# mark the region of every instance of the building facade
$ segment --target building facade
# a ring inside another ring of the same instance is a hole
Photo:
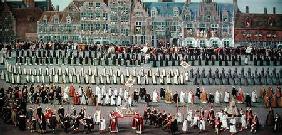
[[[236,18],[235,25],[235,43],[239,45],[249,45],[268,46],[272,46],[274,47],[280,44],[282,44],[282,14],[276,14],[276,9],[277,8],[273,7],[272,12],[268,12],[266,7],[265,9],[264,7],[264,13],[262,14],[258,14],[250,13],[249,10],[249,6],[246,6],[245,11],[236,10],[235,15],[235,20]],[[235,0],[234,4],[237,5],[237,0]]]
[[[0,1],[0,31],[1,37],[0,42],[4,43],[15,42],[19,40],[37,40],[37,22],[41,16],[44,10],[45,11],[49,10],[53,10],[51,0],[38,1],[32,0],[23,0],[19,1],[11,0],[10,1],[4,0],[4,2]]]
[[[161,46],[166,44],[199,47],[208,47],[212,46],[216,47],[227,46],[233,46],[233,4],[221,3],[216,3],[211,0],[203,0],[199,3],[194,3],[189,0],[185,2],[162,1],[158,2],[142,2],[139,0],[73,0],[63,12],[44,12],[37,24],[38,24],[38,38],[46,42],[57,40],[55,41],[67,42],[69,41],[90,44],[112,44],[129,45],[133,44],[144,45]],[[58,30],[57,26],[60,27],[68,25],[73,30]],[[53,19],[47,19],[55,17],[59,15],[58,24],[54,24]],[[66,21],[68,17],[72,21]]]

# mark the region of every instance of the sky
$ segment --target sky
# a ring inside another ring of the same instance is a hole
[[[238,6],[240,10],[240,11],[245,12],[245,7],[248,6],[249,6],[249,9],[250,13],[263,13],[264,11],[264,7],[266,7],[268,11],[269,15],[271,13],[273,13],[273,7],[276,7],[276,13],[281,14],[282,14],[282,0],[238,0]],[[54,7],[56,7],[56,5],[59,5],[60,10],[62,10],[73,0],[52,0]],[[233,0],[213,0],[216,2],[232,3]],[[148,2],[155,2],[159,0],[143,0],[141,1]],[[186,0],[184,0],[174,0],[177,2],[182,2]],[[192,0],[192,2],[198,2],[202,0],[200,0]],[[7,0],[10,1],[21,1],[19,0]],[[42,0],[35,0],[38,1],[44,1]]]

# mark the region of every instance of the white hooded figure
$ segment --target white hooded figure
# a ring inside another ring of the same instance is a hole
[[[117,104],[117,106],[121,106],[122,104],[122,100],[120,95],[118,95],[117,100],[116,106]]]
[[[87,103],[87,99],[84,93],[81,98],[81,103],[82,105],[86,105]]]
[[[89,76],[85,74],[84,77],[85,75],[85,83],[88,84],[89,84]]]
[[[77,81],[76,79],[77,83],[81,83],[80,76],[79,74],[76,74],[76,77]]]
[[[164,84],[164,76],[162,75],[161,74],[159,80],[160,78],[160,84]]]
[[[123,97],[123,88],[120,88],[119,91],[119,96],[122,97]]]
[[[167,84],[171,84],[171,80],[170,75],[167,75],[166,78],[166,82]]]
[[[58,83],[59,81],[58,74],[55,74],[54,79],[54,83]]]
[[[44,83],[45,83],[45,77],[43,73],[41,76],[41,82]]]
[[[118,91],[116,87],[113,92],[114,96],[117,97],[118,95]]]
[[[224,100],[225,103],[228,103],[230,98],[230,93],[226,91],[225,93]]]
[[[98,130],[103,131],[106,129],[106,123],[104,118],[102,118],[100,124],[100,129]]]
[[[80,97],[82,96],[83,92],[82,93],[82,89],[79,85],[78,93]]]
[[[178,76],[176,75],[172,78],[174,78],[174,84],[178,85]]]
[[[188,103],[193,103],[193,93],[190,91],[188,94]]]
[[[185,119],[182,125],[182,130],[183,132],[187,132],[188,126],[188,121],[189,120]]]
[[[117,78],[115,74],[113,76],[113,84],[117,84]]]
[[[230,131],[229,129],[230,133],[234,133],[233,134],[237,132],[236,127],[236,119],[235,118],[231,118],[229,124],[230,122]]]
[[[226,129],[230,129],[228,127],[227,119],[227,115],[225,114],[223,114],[221,119],[222,123],[222,128]]]
[[[111,83],[110,76],[108,75],[106,75],[106,83],[109,84]]]
[[[11,83],[14,84],[15,82],[14,74],[12,72],[11,79]]]
[[[189,73],[187,72],[185,72],[184,77],[185,77],[185,81],[188,82],[189,80]]]
[[[98,94],[97,95],[97,102],[98,104],[102,104],[102,94],[100,93]]]
[[[141,76],[139,74],[137,77],[137,84],[139,84],[140,86],[141,82]]]
[[[180,93],[179,103],[180,102],[182,104],[186,103],[185,102],[185,94],[182,90]]]
[[[144,78],[144,83],[143,84],[147,85],[149,83],[148,79],[148,75],[145,75]]]
[[[246,56],[244,60],[244,64],[247,65],[248,65],[248,57]]]
[[[184,78],[182,74],[180,74],[179,77],[180,83],[181,85],[184,84]]]
[[[93,75],[91,75],[90,83],[93,84],[97,83],[96,82],[94,73]]]
[[[153,92],[153,97],[152,102],[156,102],[154,103],[158,102],[158,94],[156,88]]]
[[[36,75],[36,82],[39,83],[40,83],[40,79],[41,80],[39,75]]]
[[[192,122],[193,118],[193,112],[190,108],[190,110],[188,110],[186,119],[188,122]]]
[[[193,117],[193,119],[191,123],[191,127],[196,126],[198,126],[199,116],[195,115],[197,116]]]
[[[181,111],[177,112],[177,122],[179,123],[183,122],[183,116],[181,112],[179,112]]]
[[[215,94],[215,103],[220,103],[220,101],[221,93],[217,90]]]
[[[110,105],[113,106],[115,106],[116,105],[115,96],[111,96],[111,101]]]
[[[252,91],[251,99],[253,103],[256,103],[257,101],[257,95],[255,91],[256,90]]]
[[[130,73],[128,67],[126,69],[126,76],[129,77],[130,75]]]
[[[96,123],[100,123],[101,119],[101,111],[100,110],[96,110],[96,112],[94,114],[94,122]]]
[[[69,78],[69,82],[72,83],[73,83],[73,76],[71,72],[68,76]]]
[[[100,84],[104,84],[104,80],[102,75],[100,75]]]
[[[68,92],[69,94],[69,87],[65,87],[63,95],[63,99],[66,101],[68,101],[69,97]]]
[[[105,96],[104,105],[109,105],[110,104],[110,100],[111,100],[109,95],[107,93]]]
[[[156,77],[153,73],[152,78],[152,82],[154,85],[157,84]]]
[[[130,96],[128,96],[128,101],[127,99],[128,103],[128,107],[131,107],[132,105],[132,97]]]
[[[34,83],[35,83],[35,80],[34,75],[31,75],[31,82]]]
[[[123,84],[124,84],[125,80],[124,81],[124,77],[123,73],[120,77],[120,83]]]
[[[103,96],[106,95],[106,91],[105,88],[106,90],[105,86],[102,86],[101,91],[101,93]]]
[[[5,75],[3,70],[1,70],[1,80],[4,80],[5,79]]]
[[[206,128],[206,123],[204,119],[202,117],[199,121],[199,127],[200,131],[204,131],[206,129],[205,126]]]
[[[20,76],[21,75],[17,74],[16,79],[16,83],[19,84],[20,84]]]
[[[246,115],[243,113],[241,115],[240,122],[241,120],[241,125],[242,129],[247,129]]]

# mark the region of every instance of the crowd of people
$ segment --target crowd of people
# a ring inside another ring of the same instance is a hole
[[[106,118],[101,118],[101,111],[97,108],[94,114],[87,114],[84,107],[78,113],[75,106],[80,104],[84,105],[105,106],[109,105],[116,106],[124,106],[130,109],[133,105],[133,101],[137,105],[142,100],[146,101],[148,108],[144,111],[143,118],[140,113],[135,113],[132,117],[132,127],[140,134],[144,128],[143,119],[145,124],[149,121],[150,125],[167,129],[172,133],[179,132],[178,125],[182,122],[182,131],[187,133],[189,125],[193,128],[199,128],[201,133],[209,125],[215,129],[218,134],[223,130],[228,130],[233,134],[241,130],[248,129],[255,133],[259,125],[258,119],[251,109],[251,102],[257,102],[258,96],[254,90],[251,96],[244,93],[242,89],[233,87],[230,93],[226,91],[224,98],[216,96],[221,94],[219,90],[214,94],[208,94],[204,88],[197,87],[194,92],[190,91],[187,94],[183,92],[172,94],[171,90],[162,88],[158,93],[155,89],[151,95],[143,86],[138,92],[137,88],[132,94],[126,90],[109,87],[107,90],[104,86],[96,86],[93,92],[90,86],[85,89],[80,86],[77,89],[72,83],[69,87],[65,87],[63,91],[59,86],[53,86],[47,87],[43,85],[35,87],[32,85],[29,87],[25,86],[21,87],[16,86],[0,90],[0,95],[1,115],[5,123],[9,123],[19,127],[21,129],[27,128],[33,132],[45,133],[48,129],[54,133],[59,125],[64,128],[65,133],[71,131],[75,133],[82,130],[89,133],[94,131],[94,127],[97,123],[101,132],[107,131]],[[210,109],[206,110],[202,109],[196,110],[189,109],[185,112],[178,111],[176,114],[171,114],[158,108],[150,107],[151,103],[160,102],[163,99],[167,103],[174,103],[178,106],[185,106],[185,104],[193,104],[197,102],[202,104],[209,103]],[[109,132],[118,132],[118,119],[123,118],[123,114],[119,110],[115,110],[108,116]],[[274,113],[272,108],[268,115],[266,124],[272,126],[274,131],[280,130],[281,124],[280,116]],[[212,106],[224,102],[230,105],[216,113]],[[54,108],[45,108],[45,110],[39,105],[40,103],[47,104],[62,104],[57,110]],[[238,110],[236,104],[245,103],[248,108],[245,112],[243,109]],[[66,112],[62,105],[71,105],[72,103],[74,106],[71,112]],[[27,108],[28,104],[36,104],[38,108]],[[273,88],[270,88],[261,92],[265,97],[264,92],[268,93]],[[93,101],[86,95],[92,95]],[[241,123],[239,128],[236,124]],[[280,91],[279,86],[276,93]]]

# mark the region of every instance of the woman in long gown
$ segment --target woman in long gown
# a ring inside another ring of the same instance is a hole
[[[257,101],[257,95],[255,90],[253,90],[251,95],[251,99],[253,103],[256,103]]]
[[[226,91],[225,90],[224,101],[226,103],[228,103],[230,99],[230,93]]]
[[[207,93],[203,87],[201,94],[200,93],[200,98],[202,103],[207,103]]]
[[[180,98],[179,102],[183,105],[185,104],[185,98],[186,94],[182,91],[180,93]]]
[[[242,89],[240,88],[238,93],[237,96],[237,103],[243,103],[244,101],[244,94]]]
[[[188,121],[189,120],[185,119],[182,125],[182,130],[185,134],[187,132],[188,126]]]
[[[158,103],[158,94],[156,90],[156,88],[153,92],[153,98],[152,102],[156,103],[157,101]]]
[[[236,118],[235,120],[234,116],[233,114],[232,119],[231,117],[229,124],[230,122],[230,130],[229,130],[232,135],[237,133],[236,126]]]
[[[190,90],[188,94],[188,103],[192,103],[193,105],[194,101],[194,96],[192,91]]]
[[[220,103],[220,101],[221,93],[217,90],[215,94],[215,103]]]

